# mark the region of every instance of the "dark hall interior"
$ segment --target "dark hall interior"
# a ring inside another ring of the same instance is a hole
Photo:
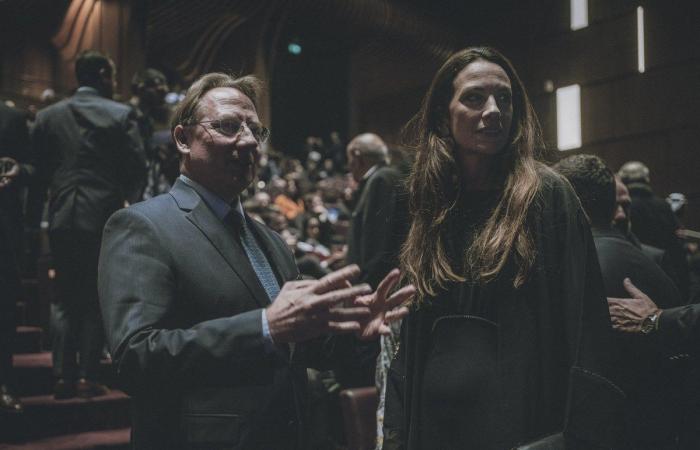
[[[497,48],[513,62],[527,90],[541,124],[544,140],[555,160],[580,153],[598,155],[615,172],[627,161],[640,161],[650,168],[653,191],[663,198],[672,193],[683,193],[686,203],[682,224],[700,242],[700,4],[695,0],[586,0],[585,18],[574,17],[572,0],[160,0],[0,0],[0,101],[34,112],[75,92],[74,62],[81,51],[94,48],[112,57],[117,67],[116,101],[129,100],[133,74],[149,66],[165,73],[171,92],[177,98],[203,73],[218,71],[259,76],[265,86],[256,112],[271,132],[269,147],[279,154],[304,160],[310,135],[327,138],[336,132],[344,144],[361,132],[380,134],[391,148],[403,148],[402,129],[415,114],[435,72],[452,53],[469,46],[485,45]],[[4,424],[0,415],[0,449],[126,448],[129,437],[128,396],[114,389],[101,403],[64,402],[56,405],[46,400],[51,387],[48,327],[52,295],[50,260],[39,258],[36,279],[24,283],[27,294],[49,301],[20,306],[23,319],[15,362],[26,385],[20,393],[33,420],[46,424],[44,431],[34,434],[27,420],[12,419]],[[115,377],[107,364],[101,368],[107,381]],[[156,128],[169,129],[165,119]],[[80,448],[80,443],[96,443]]]

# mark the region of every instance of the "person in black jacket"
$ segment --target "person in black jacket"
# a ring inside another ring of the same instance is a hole
[[[523,85],[511,63],[495,49],[474,46],[455,53],[438,69],[418,112],[408,125],[410,144],[416,154],[409,180],[410,230],[400,256],[402,270],[418,290],[409,315],[403,320],[399,348],[387,376],[383,449],[476,448],[483,450],[502,450],[552,439],[568,449],[615,449],[624,395],[609,377],[612,334],[601,275],[588,223],[576,195],[564,178],[536,160],[544,152],[538,122]]]
[[[622,181],[618,174],[615,176],[616,194],[616,199],[617,205],[613,220],[614,225],[634,246],[638,248],[648,257],[661,267],[676,286],[680,286],[680,281],[675,271],[673,262],[670,254],[667,250],[640,242],[632,230],[631,205],[631,199],[628,188]]]
[[[26,184],[33,171],[31,160],[28,133],[25,114],[0,102],[0,284],[0,411],[22,412],[22,405],[12,391],[12,354],[16,333],[16,302],[20,299],[21,288],[19,263],[22,252],[23,232],[23,209],[20,194],[21,187]]]
[[[689,450],[697,448],[697,444],[700,440],[700,384],[700,365],[697,360],[700,355],[700,304],[691,304],[670,308],[661,309],[655,302],[661,304],[665,301],[662,297],[653,300],[628,278],[624,280],[625,298],[613,297],[608,298],[610,313],[614,329],[638,335],[644,335],[660,344],[661,350],[668,355],[688,358],[686,379],[683,385],[685,390],[684,407],[685,420],[681,427],[680,444],[679,448]]]
[[[668,258],[679,290],[684,301],[687,302],[689,297],[689,269],[685,251],[682,242],[677,233],[681,227],[669,204],[663,199],[655,194],[651,187],[650,171],[646,165],[637,161],[630,161],[622,165],[618,173],[621,179],[628,187],[631,198],[631,230],[642,243],[663,249],[668,253]]]
[[[144,150],[131,107],[111,100],[115,84],[115,67],[111,60],[97,51],[89,50],[80,54],[76,62],[75,72],[79,86],[74,95],[39,112],[32,135],[41,192],[49,191],[49,236],[53,262],[56,271],[57,297],[52,313],[52,343],[56,398],[67,398],[76,395],[90,397],[106,393],[106,388],[95,381],[103,348],[104,336],[97,295],[97,264],[103,227],[109,216],[124,205],[142,185],[146,170]]]
[[[578,154],[559,161],[554,168],[565,176],[573,186],[591,223],[593,236],[604,282],[606,297],[619,297],[625,294],[623,280],[630,278],[635,280],[656,298],[663,299],[663,306],[668,307],[678,306],[682,303],[680,295],[674,283],[657,264],[629,241],[612,223],[617,211],[615,178],[612,172],[598,156],[584,154]],[[670,369],[662,354],[654,349],[647,340],[618,335],[622,350],[617,360],[620,384],[627,395],[626,424],[626,445],[631,449],[645,449],[654,450],[674,448],[678,425],[682,419],[678,416],[679,406],[678,373]]]

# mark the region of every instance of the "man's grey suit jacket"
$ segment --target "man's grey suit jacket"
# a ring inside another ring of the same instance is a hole
[[[303,349],[298,346],[291,362],[287,349],[266,347],[262,332],[261,309],[269,304],[266,294],[234,233],[221,222],[193,189],[178,179],[169,193],[116,212],[105,226],[99,266],[99,294],[108,339],[120,379],[134,401],[132,439],[136,449],[166,448],[170,449],[189,448],[303,448],[303,425],[306,375]],[[298,272],[292,255],[280,237],[266,227],[248,218],[248,222],[266,254],[280,284],[297,278]]]
[[[93,88],[82,88],[72,96],[46,108],[38,113],[36,123],[32,131],[32,142],[37,161],[38,191],[33,194],[33,205],[41,207],[47,188],[50,192],[49,203],[50,230],[89,232],[99,236],[106,221],[112,213],[123,206],[125,200],[134,200],[133,194],[138,191],[145,180],[146,164],[144,149],[132,109],[128,106],[102,97]]]

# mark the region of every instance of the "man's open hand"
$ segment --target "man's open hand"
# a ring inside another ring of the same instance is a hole
[[[284,284],[277,298],[265,311],[271,336],[275,343],[301,342],[328,333],[360,332],[362,322],[366,322],[371,313],[371,307],[353,304],[357,297],[371,292],[370,286],[364,284],[352,287],[349,283],[361,273],[357,265],[352,265],[331,273],[318,280],[305,280],[288,282]]]

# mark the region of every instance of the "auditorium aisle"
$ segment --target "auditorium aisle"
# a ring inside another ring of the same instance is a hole
[[[47,276],[42,280],[23,280],[24,292],[23,298],[17,305],[19,327],[14,352],[13,362],[18,380],[17,393],[21,396],[24,406],[24,412],[20,414],[0,413],[0,450],[68,450],[81,449],[120,450],[128,448],[130,419],[129,415],[130,399],[126,394],[115,387],[115,377],[109,361],[103,360],[101,366],[102,378],[111,389],[110,394],[90,399],[73,398],[65,400],[55,400],[52,393],[53,383],[48,322],[51,294],[51,283]]]

